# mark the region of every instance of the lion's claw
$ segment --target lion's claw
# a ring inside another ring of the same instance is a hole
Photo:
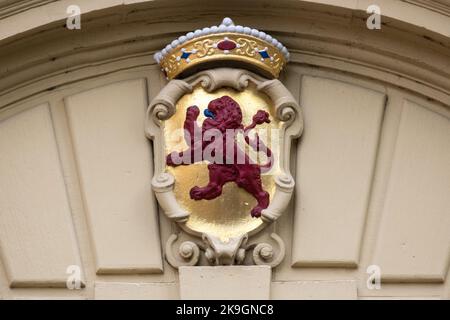
[[[188,107],[186,114],[188,119],[196,120],[198,117],[200,113],[200,111],[198,107],[194,105],[195,106],[192,106]]]
[[[195,186],[190,191],[190,195],[191,199],[196,200],[201,200],[203,199],[203,195],[202,192],[199,187]]]
[[[177,163],[174,159],[178,160],[180,157],[180,155],[176,152],[172,152],[166,156],[166,164],[167,166],[176,167],[180,165],[181,165],[181,163]]]
[[[256,207],[251,210],[251,215],[253,218],[257,218],[261,217],[262,212],[262,208],[258,207]]]
[[[268,112],[261,110],[260,110],[254,115],[253,120],[253,122],[258,125],[260,125],[264,123],[270,123],[270,116]]]

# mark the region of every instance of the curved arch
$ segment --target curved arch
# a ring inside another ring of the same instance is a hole
[[[385,9],[386,14],[390,13],[405,21],[384,17],[382,30],[368,30],[365,25],[366,13],[359,7],[344,6],[337,10],[331,6],[305,1],[278,1],[276,8],[270,8],[270,21],[261,17],[263,12],[266,16],[269,9],[257,9],[248,2],[239,6],[239,11],[224,10],[229,7],[229,1],[215,1],[213,5],[206,7],[191,2],[143,1],[131,4],[112,0],[102,3],[105,7],[100,7],[92,1],[83,11],[81,31],[66,30],[60,11],[52,6],[62,6],[64,1],[52,3],[20,13],[16,16],[28,14],[35,10],[48,10],[51,21],[36,21],[40,24],[32,29],[32,23],[27,24],[29,28],[21,34],[20,18],[14,34],[5,35],[0,43],[0,98],[0,109],[20,100],[83,79],[97,76],[99,72],[110,73],[126,65],[130,68],[154,65],[152,54],[175,36],[209,23],[214,24],[222,18],[226,11],[240,23],[254,26],[269,31],[289,47],[293,63],[323,67],[372,78],[414,91],[448,105],[450,104],[450,40],[441,29],[439,33],[424,29],[422,25],[413,26],[406,23],[400,7],[392,11]],[[182,14],[168,16],[168,10],[181,7]],[[423,8],[413,7],[423,13],[432,14]],[[12,27],[0,29],[6,32]],[[5,25],[7,18],[1,21]]]

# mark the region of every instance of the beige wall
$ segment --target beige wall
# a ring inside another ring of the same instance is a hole
[[[171,231],[171,225],[159,211],[150,189],[153,163],[152,149],[144,134],[144,116],[147,105],[165,83],[152,57],[153,53],[178,34],[221,21],[226,14],[238,23],[253,26],[272,33],[289,47],[293,59],[281,79],[304,108],[305,133],[291,157],[297,184],[295,200],[275,227],[287,245],[287,254],[282,264],[270,272],[259,270],[257,274],[272,279],[264,285],[267,296],[275,299],[318,298],[450,298],[449,260],[450,256],[450,42],[450,7],[443,1],[380,1],[384,23],[381,30],[373,31],[365,27],[365,1],[284,1],[268,4],[263,1],[250,1],[233,10],[222,0],[204,8],[196,2],[140,1],[93,1],[69,1],[82,5],[82,30],[70,31],[64,28],[65,1],[19,1],[14,4],[3,0],[0,7],[0,298],[11,299],[45,298],[101,299],[106,298],[183,298],[187,285],[200,291],[203,284],[191,281],[196,271],[181,276],[165,262],[162,249]],[[80,265],[83,275],[84,290],[66,290],[66,268],[71,265]],[[382,275],[381,290],[369,290],[366,285],[369,265],[379,265]],[[244,271],[236,272],[235,282],[250,279]],[[214,280],[220,271],[204,270]]]

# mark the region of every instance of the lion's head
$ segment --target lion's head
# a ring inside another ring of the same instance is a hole
[[[214,127],[224,129],[237,129],[242,128],[242,112],[240,107],[238,103],[229,96],[223,96],[211,101],[208,105],[207,111],[205,114],[209,117],[205,121],[208,127]]]

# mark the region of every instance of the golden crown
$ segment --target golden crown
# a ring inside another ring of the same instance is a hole
[[[261,31],[247,27],[235,26],[231,18],[225,18],[221,25],[203,28],[179,37],[166,46],[162,51],[155,53],[154,58],[160,65],[168,80],[208,67],[228,65],[243,65],[270,78],[277,78],[289,59],[289,51],[276,39]]]

